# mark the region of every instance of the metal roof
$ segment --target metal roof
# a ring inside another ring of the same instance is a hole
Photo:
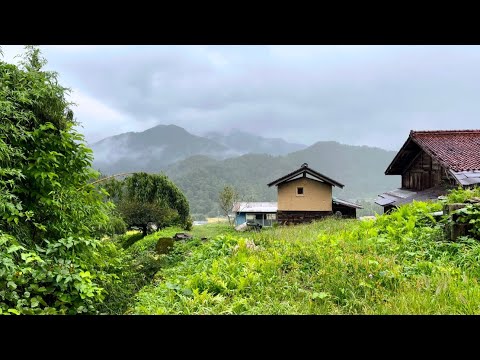
[[[332,185],[332,186],[336,186],[342,188],[344,187],[344,185],[318,172],[308,167],[308,163],[304,163],[300,168],[294,171],[267,184],[269,187],[274,185],[278,185],[285,182],[291,180],[300,174],[305,174],[303,175],[309,174],[320,181],[328,183]]]
[[[439,196],[446,194],[448,190],[442,186],[434,187],[420,191],[412,191],[404,189],[397,189],[380,194],[375,201],[376,204],[383,206],[390,205],[394,205],[396,206],[412,202],[413,200],[420,201],[437,200]]]
[[[344,200],[334,197],[332,197],[332,202],[337,204],[342,205],[353,208],[362,209],[364,208],[361,205],[357,204]]]
[[[233,204],[232,212],[245,212],[266,213],[273,213],[277,212],[277,202],[237,202]]]
[[[461,172],[450,171],[450,172],[460,184],[465,186],[469,185],[480,184],[480,170],[474,170],[470,171],[459,171]]]

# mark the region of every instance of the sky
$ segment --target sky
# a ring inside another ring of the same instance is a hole
[[[72,89],[70,99],[77,104],[72,110],[88,143],[93,143],[107,137],[130,131],[142,131],[160,124],[175,124],[196,135],[202,135],[210,131],[227,132],[235,128],[265,137],[282,138],[290,142],[310,145],[318,141],[334,140],[345,144],[373,146],[397,151],[407,138],[410,130],[459,129],[480,129],[480,46],[364,45],[277,45],[273,46],[219,45],[212,46],[190,45],[50,45],[39,47],[48,62],[46,69],[58,71],[61,84]],[[15,63],[19,60],[15,56],[23,51],[23,46],[2,45],[3,61]]]

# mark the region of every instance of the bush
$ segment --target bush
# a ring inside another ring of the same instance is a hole
[[[37,246],[33,248],[28,248],[20,244],[14,237],[4,234],[0,234],[0,296],[0,313],[27,314],[62,314],[95,313],[95,305],[104,299],[104,289],[96,282],[100,277],[105,282],[113,281],[114,275],[97,271],[91,260],[95,257],[95,248],[101,247],[101,243],[97,240],[70,237],[53,242],[45,241],[45,246]]]

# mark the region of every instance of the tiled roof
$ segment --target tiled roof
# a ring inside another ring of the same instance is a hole
[[[410,137],[423,148],[450,169],[457,172],[461,171],[480,170],[480,130],[447,130],[425,131],[415,131],[411,130]]]

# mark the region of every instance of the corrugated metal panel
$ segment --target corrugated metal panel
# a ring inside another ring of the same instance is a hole
[[[469,178],[461,179],[460,182],[463,185],[467,185],[480,184],[480,177],[478,178]]]
[[[359,209],[360,209],[364,208],[360,205],[344,200],[337,198],[333,197],[335,198],[332,198],[333,203],[336,203],[342,205]]]
[[[278,207],[276,202],[237,202],[239,203],[235,203],[233,207],[232,212],[248,212],[267,213],[276,212]]]
[[[464,171],[458,172],[450,171],[450,172],[456,179],[460,184],[466,186],[480,183],[480,171],[476,170],[472,170],[470,171]]]
[[[375,203],[381,206],[384,206],[393,203],[395,200],[392,198],[386,198],[379,196],[375,201]]]
[[[460,181],[466,178],[465,174],[464,174],[461,172],[455,172],[451,171],[451,174],[458,180],[456,181]]]
[[[465,173],[466,177],[471,178],[479,178],[480,176],[480,171],[473,171],[475,172],[471,172]]]
[[[389,195],[393,195],[394,197],[405,198],[409,197],[416,194],[416,192],[414,191],[403,189],[393,189],[395,190],[388,191],[381,195],[382,197],[384,194]]]

